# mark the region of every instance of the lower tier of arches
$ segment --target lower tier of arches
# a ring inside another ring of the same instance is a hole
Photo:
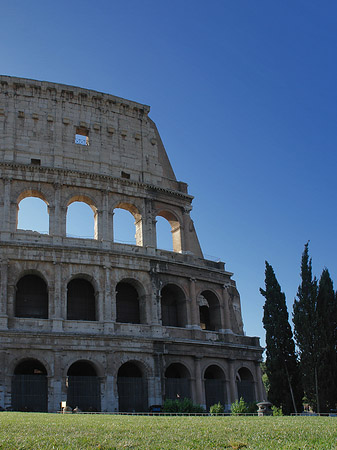
[[[1,379],[0,406],[6,409],[18,411],[53,412],[61,409],[61,402],[66,402],[67,406],[90,412],[148,412],[153,405],[162,405],[166,399],[177,399],[190,398],[195,403],[200,404],[208,411],[211,405],[221,402],[228,411],[232,402],[241,397],[248,402],[261,401],[264,397],[258,361],[224,360],[186,356],[173,357],[169,355],[164,357],[156,354],[150,356],[121,354],[113,364],[103,365],[88,355],[74,356],[57,354],[53,361],[41,354],[40,358],[36,351],[32,357],[28,355],[14,358],[2,370]]]

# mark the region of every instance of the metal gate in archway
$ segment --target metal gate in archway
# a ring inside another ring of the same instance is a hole
[[[210,407],[211,406],[219,402],[223,405],[225,405],[226,401],[224,381],[221,379],[205,379],[205,386],[206,408],[208,412]]]
[[[143,412],[148,410],[147,382],[141,377],[120,377],[119,375],[117,383],[118,389],[119,407],[119,411],[124,412]]]
[[[48,385],[47,376],[44,374],[19,374],[13,375],[12,382],[12,408],[17,411],[47,412],[48,408]]]
[[[78,407],[83,411],[100,411],[101,407],[100,394],[100,382],[98,376],[67,376],[67,405],[73,408]]]
[[[240,399],[241,397],[245,400],[244,401],[249,403],[255,401],[254,389],[254,385],[253,381],[247,380],[246,380],[237,381],[238,398]]]
[[[186,378],[166,378],[165,383],[165,397],[168,399],[175,399],[179,398],[182,399],[187,398],[191,398],[190,380]]]

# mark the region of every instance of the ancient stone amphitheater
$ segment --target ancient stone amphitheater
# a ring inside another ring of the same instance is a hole
[[[148,116],[148,106],[113,96],[76,87],[0,75],[0,249],[1,271],[0,312],[0,407],[17,410],[58,411],[61,401],[88,411],[148,411],[152,405],[162,405],[165,399],[187,397],[207,407],[219,401],[227,407],[241,395],[248,401],[262,400],[263,394],[259,364],[262,350],[258,338],[244,336],[238,290],[222,263],[204,259],[190,214],[192,199],[185,183],[177,181],[155,124]],[[46,233],[19,229],[20,203],[28,197],[38,198],[47,205],[49,229]],[[90,239],[67,236],[67,211],[74,201],[90,205],[96,231]],[[134,216],[135,242],[132,246],[114,241],[114,212],[122,208]],[[165,218],[171,227],[172,251],[157,249],[156,227],[157,217]]]

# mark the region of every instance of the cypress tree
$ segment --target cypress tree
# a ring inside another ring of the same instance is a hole
[[[268,396],[269,401],[278,407],[282,407],[283,412],[287,414],[293,412],[297,412],[301,404],[302,394],[300,383],[300,378],[292,332],[289,322],[285,298],[285,294],[283,293],[277,280],[272,266],[266,260],[265,279],[265,290],[260,289],[261,294],[265,297],[263,324],[266,331],[266,371],[270,385]]]
[[[317,279],[312,277],[312,262],[309,256],[308,247],[309,243],[307,241],[302,255],[301,268],[301,283],[298,288],[297,297],[294,302],[293,312],[294,334],[300,357],[300,366],[302,374],[302,382],[305,395],[309,404],[315,408],[319,408],[317,368],[318,368],[318,349],[319,345],[317,329],[318,326],[316,310],[317,306]]]
[[[328,412],[336,407],[337,399],[337,383],[336,379],[337,367],[336,349],[337,327],[337,303],[332,281],[328,270],[324,269],[320,278],[317,299],[317,337],[319,345],[318,352],[318,363],[317,367],[318,379],[319,407],[319,412]]]

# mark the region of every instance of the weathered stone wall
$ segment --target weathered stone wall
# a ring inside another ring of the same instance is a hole
[[[121,366],[128,361],[138,364],[147,387],[147,405],[162,404],[165,394],[165,371],[172,364],[181,364],[187,369],[193,401],[206,405],[205,371],[215,366],[221,369],[225,388],[224,402],[228,405],[238,397],[237,381],[243,368],[249,374],[256,400],[263,400],[263,391],[258,363],[262,352],[258,338],[244,336],[239,296],[231,273],[225,271],[224,264],[204,260],[190,214],[192,198],[187,192],[187,185],[176,180],[156,127],[148,116],[150,107],[108,95],[69,86],[1,76],[0,81],[0,239],[1,276],[0,281],[0,406],[11,407],[13,398],[12,381],[18,364],[28,359],[39,361],[45,368],[48,380],[48,411],[55,411],[67,397],[67,373],[74,362],[85,361],[93,366],[100,381],[101,410],[116,412],[119,408],[117,375]],[[48,294],[48,313],[46,318],[18,317],[16,310],[18,283],[27,275],[35,276],[44,281]],[[68,283],[75,279],[88,280],[93,288],[95,299],[95,320],[71,320],[67,319]],[[49,234],[44,234],[16,228],[20,201],[27,197],[39,197],[49,206]],[[86,202],[95,213],[95,239],[70,238],[66,234],[67,207],[74,201]],[[137,291],[139,306],[139,323],[122,323],[117,320],[117,291],[119,282],[127,283]],[[128,210],[135,218],[136,245],[119,244],[113,241],[114,211],[117,207]],[[163,326],[163,290],[167,286],[179,295],[178,312],[184,323],[179,326]],[[171,225],[174,252],[159,250],[156,245],[156,216],[163,216]],[[206,306],[211,318],[209,326],[201,323],[202,304]],[[74,143],[77,131],[89,139],[89,146]]]

